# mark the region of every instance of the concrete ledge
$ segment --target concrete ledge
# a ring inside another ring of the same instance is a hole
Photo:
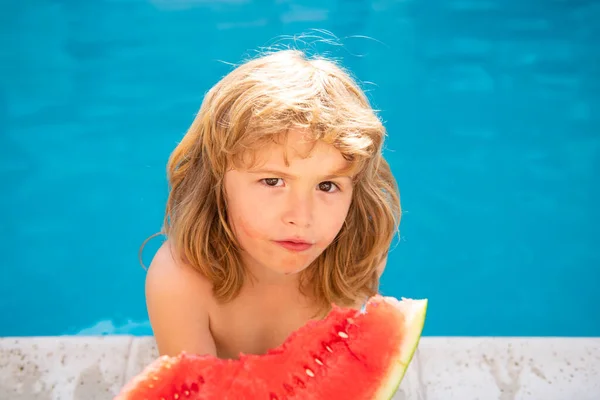
[[[444,400],[498,399],[503,400],[596,400],[600,399],[600,338],[446,338],[424,337],[400,389],[393,399]],[[111,336],[92,337],[75,336],[65,337],[0,338],[0,399],[26,400],[111,400],[125,383],[158,356],[153,337]]]
[[[420,367],[424,393],[423,399],[465,400],[470,399],[529,400],[600,400],[600,338],[427,338],[420,343]]]

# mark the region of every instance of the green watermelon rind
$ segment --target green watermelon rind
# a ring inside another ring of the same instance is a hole
[[[384,301],[396,302],[401,307],[408,306],[410,311],[404,313],[404,316],[409,318],[403,322],[407,329],[403,336],[403,341],[397,355],[394,357],[395,361],[390,367],[382,384],[372,400],[391,400],[396,393],[401,383],[418,347],[426,318],[428,303],[427,299],[420,300],[404,299],[400,302],[393,298],[384,298]]]

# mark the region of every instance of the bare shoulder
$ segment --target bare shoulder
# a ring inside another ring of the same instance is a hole
[[[182,351],[199,354],[216,354],[215,345],[209,329],[209,310],[213,300],[211,284],[208,280],[190,266],[179,260],[168,240],[159,248],[152,261],[148,270],[145,283],[146,301],[150,321],[158,348],[161,355],[176,355]]]
[[[194,294],[199,296],[204,297],[211,292],[211,286],[209,281],[201,274],[192,267],[186,264],[176,255],[174,249],[168,240],[157,251],[149,267],[146,280],[147,285],[157,286],[158,289],[173,289],[172,284],[177,289],[183,290],[190,289],[190,294]],[[199,289],[202,293],[196,293]]]

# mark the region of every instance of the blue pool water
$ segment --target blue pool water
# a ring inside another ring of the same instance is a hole
[[[222,1],[194,0],[30,0],[0,5],[0,270],[0,336],[117,333],[150,334],[144,302],[144,271],[137,262],[137,250],[144,239],[159,229],[167,193],[164,162],[190,123],[206,91],[240,59],[284,37],[316,29],[334,33],[344,46],[317,45],[317,49],[341,58],[363,83],[390,130],[386,152],[400,185],[404,210],[400,241],[392,252],[382,285],[384,294],[429,298],[431,302],[425,335],[600,335],[600,171],[600,2],[579,0],[417,0]],[[143,258],[147,264],[159,241],[148,246]]]

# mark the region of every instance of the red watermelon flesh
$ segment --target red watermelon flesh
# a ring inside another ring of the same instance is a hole
[[[391,398],[399,385],[416,349],[423,328],[428,300],[398,300],[377,295],[369,299],[364,311],[335,307],[324,320],[310,322],[292,334],[283,345],[270,351],[264,355],[249,355],[241,354],[238,360],[221,360],[211,356],[201,356],[182,353],[177,357],[160,357],[125,387],[115,400],[209,399],[230,400],[296,400],[313,399],[378,400]]]
[[[176,357],[162,356],[155,361],[129,383],[123,390],[123,394],[116,397],[120,399],[146,399],[150,400],[175,399],[216,399],[230,388],[237,370],[239,370],[242,365],[232,360],[221,360],[211,356],[198,356],[183,353]]]

